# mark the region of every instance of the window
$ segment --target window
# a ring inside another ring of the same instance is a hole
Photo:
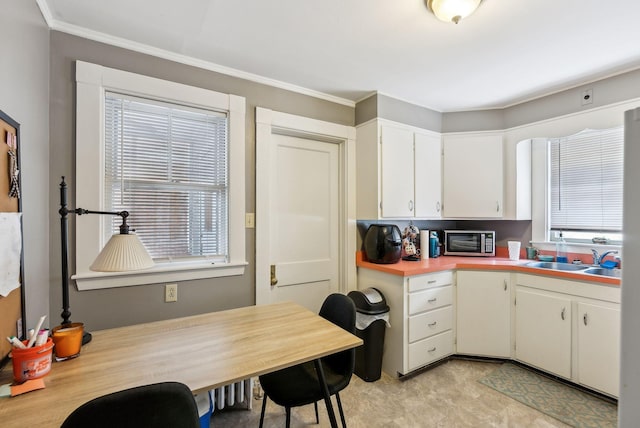
[[[107,92],[105,96],[105,205],[108,211],[130,211],[129,223],[135,226],[139,236],[154,260],[205,257],[224,262],[227,258],[227,217],[227,114],[208,110],[199,109]],[[115,216],[111,223],[105,222],[105,240],[118,231],[121,221]]]
[[[550,162],[550,205],[550,230],[552,239],[558,237],[561,230],[566,240],[592,242],[592,238],[603,238],[609,243],[621,241],[622,231],[623,196],[623,160],[624,140],[622,127],[601,130],[585,130],[575,135],[549,140]]]
[[[107,273],[89,271],[90,265],[119,223],[118,219],[107,216],[83,216],[74,218],[76,235],[76,273],[73,277],[81,290],[125,286],[243,274],[246,264],[244,223],[245,211],[245,98],[76,61],[76,149],[75,206],[92,210],[111,211],[126,210],[130,212],[128,223],[137,232],[157,264],[149,270],[129,272]]]

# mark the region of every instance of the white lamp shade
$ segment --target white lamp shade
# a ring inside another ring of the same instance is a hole
[[[154,263],[139,238],[134,234],[115,234],[111,238],[90,267],[91,271],[108,272],[115,272],[139,270],[153,267]]]
[[[436,17],[441,20],[447,22],[457,22],[473,13],[478,7],[481,1],[482,0],[429,0],[428,5]]]

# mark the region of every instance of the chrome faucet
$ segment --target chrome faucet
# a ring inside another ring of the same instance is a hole
[[[601,256],[596,249],[591,249],[593,257],[593,265],[600,265],[607,255],[612,254],[618,254],[618,250],[612,250],[604,252]]]

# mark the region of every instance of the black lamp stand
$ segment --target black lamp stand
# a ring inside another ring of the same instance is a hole
[[[60,185],[60,209],[59,209],[61,229],[61,253],[62,259],[61,263],[62,271],[62,301],[63,309],[61,316],[63,320],[61,325],[66,325],[71,323],[70,317],[71,315],[69,304],[69,283],[68,260],[68,214],[74,214],[78,215],[89,214],[96,214],[120,216],[123,220],[120,230],[120,234],[127,234],[129,230],[126,220],[129,215],[128,211],[112,212],[87,210],[82,208],[70,209],[67,208],[67,186],[63,175]],[[90,332],[84,331],[82,343],[83,345],[91,341],[92,337]]]

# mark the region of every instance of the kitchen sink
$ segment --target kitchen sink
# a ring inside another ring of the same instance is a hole
[[[619,278],[621,278],[621,270],[619,269],[610,269],[599,267],[591,267],[583,271],[584,273],[589,274],[604,276]]]
[[[565,271],[582,271],[589,268],[589,265],[573,264],[569,263],[547,262],[543,262],[539,261],[537,262],[528,262],[525,266],[544,269],[549,269]]]

